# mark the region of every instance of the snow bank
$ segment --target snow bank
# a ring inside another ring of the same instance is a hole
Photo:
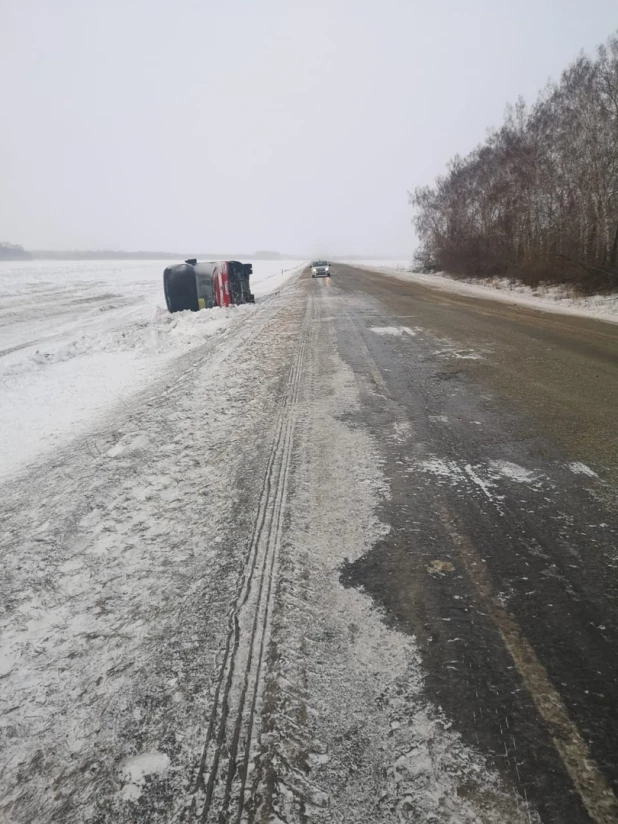
[[[63,339],[49,341],[35,347],[29,347],[26,354],[9,353],[6,357],[8,365],[1,371],[4,377],[34,370],[38,367],[64,362],[75,358],[106,353],[130,353],[143,356],[163,354],[175,354],[199,344],[205,339],[227,328],[241,315],[252,311],[253,307],[246,305],[227,309],[216,308],[197,313],[187,312],[172,314],[161,308],[157,308],[149,321],[138,321],[118,329],[105,329],[87,332],[69,340]]]
[[[100,261],[86,262],[26,261],[0,263],[0,481],[41,455],[88,428],[94,417],[105,413],[161,375],[163,368],[214,335],[223,334],[259,310],[259,305],[169,314],[165,307],[161,273],[171,261]],[[255,261],[251,287],[259,300],[280,287],[305,264],[301,261]]]
[[[618,293],[611,295],[573,296],[568,287],[561,285],[533,288],[506,278],[489,278],[482,280],[460,280],[442,274],[428,275],[410,272],[411,264],[405,261],[345,261],[351,265],[375,271],[405,280],[438,289],[507,303],[521,305],[544,311],[592,318],[607,322],[618,323]]]

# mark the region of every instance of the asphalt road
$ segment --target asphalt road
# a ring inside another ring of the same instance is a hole
[[[370,593],[393,627],[416,636],[427,672],[426,694],[443,708],[463,737],[488,755],[491,762],[548,823],[618,821],[618,617],[617,600],[618,326],[446,293],[347,266],[335,265],[331,282],[314,281],[310,288],[339,308],[334,316],[338,350],[357,375],[365,375],[373,388],[365,394],[357,421],[380,440],[391,491],[380,512],[391,531],[365,555],[344,567],[341,582]],[[391,422],[397,423],[401,438],[391,437]]]

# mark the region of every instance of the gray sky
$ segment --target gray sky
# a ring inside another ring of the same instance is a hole
[[[0,238],[32,248],[108,248],[192,251],[248,251],[268,248],[290,253],[407,256],[414,246],[406,191],[432,181],[453,154],[466,152],[484,138],[486,127],[499,124],[506,104],[522,93],[528,101],[582,49],[590,51],[618,27],[617,0],[212,0],[0,0]]]

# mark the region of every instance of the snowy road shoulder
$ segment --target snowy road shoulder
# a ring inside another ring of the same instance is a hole
[[[183,375],[172,374],[123,406],[84,437],[75,437],[48,461],[37,464],[5,486],[2,501],[0,612],[0,745],[5,756],[0,818],[18,823],[121,821],[130,803],[132,821],[137,819],[144,791],[156,785],[155,797],[169,804],[159,821],[177,820],[170,808],[190,802],[183,794],[204,740],[208,704],[227,630],[227,615],[238,575],[243,570],[247,525],[259,494],[262,467],[282,376],[293,348],[300,315],[287,300],[267,302],[205,352],[199,347],[191,351]],[[200,315],[191,315],[192,323],[202,324]]]

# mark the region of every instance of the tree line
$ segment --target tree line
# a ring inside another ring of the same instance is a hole
[[[31,259],[31,254],[24,250],[22,246],[5,242],[0,242],[0,260],[18,260]]]
[[[597,49],[594,59],[582,54],[564,72],[558,82],[550,83],[530,108],[521,100],[507,108],[504,123],[466,157],[455,156],[434,186],[418,187],[409,197],[415,209],[414,221],[420,242],[415,263],[421,271],[447,271],[455,275],[479,277],[496,276],[516,277],[532,285],[541,282],[572,282],[585,291],[618,289],[618,33]]]

